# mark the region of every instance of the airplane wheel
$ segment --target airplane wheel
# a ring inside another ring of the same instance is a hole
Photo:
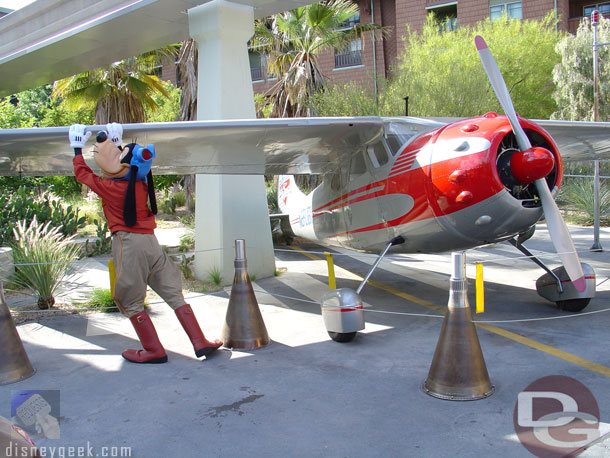
[[[583,310],[589,303],[591,299],[589,298],[583,298],[579,299],[575,299],[560,301],[555,302],[561,310],[573,312],[579,312]]]
[[[334,332],[328,331],[328,333],[332,340],[336,342],[345,343],[349,342],[353,340],[357,333],[355,330],[355,332],[345,333]]]

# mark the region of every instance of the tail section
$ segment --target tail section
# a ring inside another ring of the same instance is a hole
[[[278,180],[278,205],[281,212],[288,214],[297,214],[306,196],[298,188],[295,182],[294,176],[290,175],[281,175]]]
[[[293,175],[281,175],[278,181],[278,205],[281,212],[289,215],[290,225],[294,233],[298,236],[314,239],[311,200],[311,195],[306,195],[298,189]]]

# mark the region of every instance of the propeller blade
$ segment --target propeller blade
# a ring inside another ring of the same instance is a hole
[[[581,292],[585,290],[586,284],[583,271],[571,237],[558,208],[547,185],[546,180],[542,178],[534,181],[540,197],[549,233],[554,246],[575,288]],[[531,148],[531,143],[520,124],[511,99],[503,78],[494,58],[485,41],[481,36],[475,36],[475,42],[481,61],[496,95],[509,120],[517,141],[519,148],[523,151]]]

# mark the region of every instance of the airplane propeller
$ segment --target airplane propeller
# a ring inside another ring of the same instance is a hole
[[[475,36],[475,42],[481,61],[496,95],[511,125],[519,147],[521,151],[514,154],[511,159],[510,166],[514,176],[519,180],[525,183],[534,182],[540,198],[550,236],[552,241],[565,269],[575,288],[581,292],[585,290],[586,283],[583,271],[571,237],[563,219],[544,178],[552,169],[554,162],[552,153],[544,148],[532,147],[531,143],[520,124],[511,99],[503,78],[494,58],[485,41],[481,36]]]

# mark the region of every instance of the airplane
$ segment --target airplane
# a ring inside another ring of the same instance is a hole
[[[531,256],[522,243],[532,236],[536,224],[543,216],[563,266],[553,271],[532,256],[534,261],[545,270],[538,293],[568,311],[581,311],[595,294],[595,274],[589,266],[580,262],[554,199],[563,181],[563,161],[610,158],[610,124],[522,119],[516,114],[501,74],[485,42],[479,36],[475,42],[485,69],[506,114],[488,113],[468,119],[430,119],[407,117],[298,118],[125,124],[123,137],[154,144],[158,152],[152,172],[177,174],[210,173],[280,175],[278,197],[281,211],[287,216],[294,234],[318,242],[353,249],[381,253],[373,269],[387,252],[438,252],[457,251],[508,240],[521,251]],[[72,152],[67,147],[68,127],[0,130],[0,175],[35,176],[72,174]],[[322,183],[307,196],[295,186],[293,174],[322,174]],[[353,336],[352,325],[343,323],[327,329],[334,340],[349,341]],[[342,295],[355,302],[364,282],[355,294],[340,290],[333,298],[340,309],[353,310],[360,306],[344,307]],[[94,133],[106,127],[90,126]]]

